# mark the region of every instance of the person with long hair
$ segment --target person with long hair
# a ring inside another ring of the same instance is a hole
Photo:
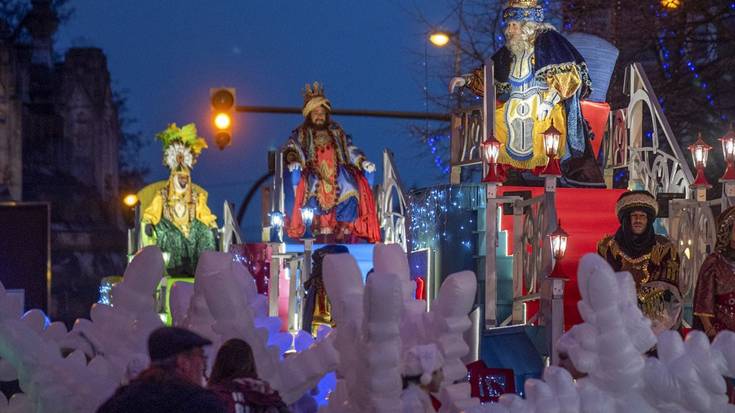
[[[380,230],[370,180],[375,171],[375,164],[367,159],[364,153],[354,145],[351,138],[338,123],[331,119],[332,105],[325,95],[323,85],[316,82],[312,85],[307,84],[304,90],[303,123],[293,130],[282,150],[283,160],[288,168],[294,194],[292,211],[287,218],[285,229],[289,237],[296,239],[302,238],[307,230],[301,215],[302,208],[311,208],[314,213],[311,229],[318,243],[353,243],[361,239],[371,243],[380,242]]]
[[[222,345],[217,353],[210,377],[208,387],[226,403],[230,413],[290,413],[289,409],[281,399],[277,391],[273,390],[267,382],[258,378],[255,360],[252,349],[248,343],[240,339],[229,339]]]

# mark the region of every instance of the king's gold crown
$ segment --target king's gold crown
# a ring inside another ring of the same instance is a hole
[[[537,0],[509,0],[509,4],[508,5],[509,7],[518,8],[533,8],[537,7]]]
[[[303,91],[304,103],[305,104],[312,99],[318,97],[324,97],[324,87],[315,81],[312,85],[306,84]]]

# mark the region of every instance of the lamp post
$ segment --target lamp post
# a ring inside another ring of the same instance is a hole
[[[723,153],[727,166],[726,170],[720,180],[724,184],[723,191],[723,198],[730,198],[735,196],[735,132],[732,123],[728,132],[724,136],[719,139],[722,143]]]
[[[434,31],[429,34],[429,41],[435,46],[441,48],[446,46],[451,43],[454,47],[454,75],[458,77],[461,73],[461,58],[460,35],[458,31],[454,32]]]
[[[284,223],[284,214],[277,210],[270,212],[270,232],[269,236],[270,256],[270,265],[268,290],[269,308],[269,316],[278,316],[278,304],[280,292],[279,289],[279,282],[285,250],[285,245],[282,238],[282,230]]]
[[[553,269],[547,278],[551,285],[551,334],[550,351],[552,364],[558,365],[559,358],[556,344],[563,333],[564,323],[564,297],[565,283],[568,279],[561,270],[560,263],[565,254],[567,246],[568,235],[561,226],[561,222],[559,219],[557,227],[549,236],[554,263]]]
[[[452,32],[438,31],[429,32],[429,42],[435,46],[441,48],[445,47],[451,43],[454,48],[454,76],[456,77],[461,76],[461,60],[462,54],[460,38],[460,32],[458,31]],[[456,94],[456,102],[457,108],[460,108],[462,104],[461,98],[461,94]]]
[[[138,248],[140,229],[140,212],[138,207],[139,199],[137,195],[132,193],[127,195],[123,198],[123,202],[130,210],[130,216],[133,220],[132,226],[128,230],[128,253],[129,257],[136,253]]]
[[[312,229],[312,225],[315,213],[313,208],[307,207],[303,207],[301,210],[302,219],[305,226],[305,231],[302,239],[304,243],[304,253],[303,266],[301,272],[302,276],[301,285],[310,279],[310,273],[312,265],[312,255],[314,240]]]
[[[708,158],[708,154],[712,147],[705,142],[702,137],[701,132],[698,132],[697,139],[693,144],[688,147],[692,155],[693,161],[697,171],[697,174],[694,182],[691,187],[695,189],[696,193],[696,200],[700,202],[706,201],[706,190],[712,186],[707,180],[704,172]]]

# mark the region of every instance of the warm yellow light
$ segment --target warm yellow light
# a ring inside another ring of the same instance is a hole
[[[124,204],[128,206],[128,207],[132,207],[138,203],[138,199],[137,195],[133,194],[129,194],[125,196],[123,200]]]
[[[219,129],[227,129],[230,127],[231,123],[231,118],[229,114],[225,113],[220,113],[215,116],[214,122],[215,126]]]
[[[677,9],[681,6],[681,0],[661,0],[660,2],[661,4],[664,8],[672,10]]]
[[[442,47],[446,45],[450,42],[450,37],[448,34],[441,32],[435,32],[437,33],[432,33],[429,37],[430,42],[436,46],[438,47]]]

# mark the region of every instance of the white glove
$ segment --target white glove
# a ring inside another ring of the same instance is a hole
[[[295,170],[301,170],[301,164],[296,162],[292,162],[294,163],[290,163],[288,166],[289,171],[292,172]]]
[[[455,77],[450,80],[449,87],[449,93],[453,93],[456,88],[459,87],[464,87],[467,83],[465,78],[460,76],[461,77]]]
[[[363,170],[370,173],[374,172],[376,168],[374,163],[369,161],[363,161],[361,165]]]
[[[541,103],[540,103],[538,107],[537,114],[537,120],[539,121],[543,121],[547,119],[551,113],[553,106],[551,103],[545,101]]]

